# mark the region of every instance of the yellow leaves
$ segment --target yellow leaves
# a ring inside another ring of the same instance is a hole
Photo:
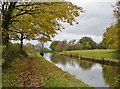
[[[49,36],[47,37],[43,36],[39,38],[38,37],[38,41],[42,42],[43,43],[48,42],[46,41],[50,41],[50,37]]]
[[[118,49],[119,47],[119,37],[118,32],[119,34],[117,25],[118,24],[114,25],[113,25],[106,29],[106,32],[104,34],[103,42],[107,44],[106,45],[109,47],[107,48],[113,48]]]
[[[76,6],[69,2],[52,2],[50,3],[21,3],[21,4],[17,6],[12,15],[17,17],[13,18],[14,21],[11,26],[13,26],[16,28],[13,30],[18,30],[23,33],[25,33],[25,35],[30,36],[27,38],[31,39],[29,38],[35,38],[37,36],[42,35],[40,34],[45,35],[45,34],[49,36],[49,40],[50,38],[50,37],[55,35],[59,29],[60,30],[63,29],[63,28],[60,22],[66,22],[70,24],[71,26],[73,21],[74,22],[75,21],[75,17],[78,16],[79,16],[79,10],[81,11],[82,9],[80,7]],[[44,41],[48,40],[48,38],[40,38]],[[17,16],[15,15],[19,15],[20,16]],[[21,15],[18,14],[22,14],[22,15]],[[23,14],[21,13],[25,13]],[[22,6],[23,5],[25,6]],[[20,29],[22,30],[19,30]]]

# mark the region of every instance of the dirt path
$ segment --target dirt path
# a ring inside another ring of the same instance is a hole
[[[23,80],[22,84],[23,82],[22,87],[38,87],[43,86],[40,72],[39,72],[38,68],[37,64],[38,65],[36,61],[33,59],[29,60],[26,62],[26,64],[25,68],[22,74],[22,82]]]

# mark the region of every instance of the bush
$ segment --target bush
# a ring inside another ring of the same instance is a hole
[[[14,44],[10,43],[8,48],[3,50],[2,55],[2,56],[5,61],[3,65],[7,66],[7,65],[19,56],[20,50],[20,45],[17,43]]]

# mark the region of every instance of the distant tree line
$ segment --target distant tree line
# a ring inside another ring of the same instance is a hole
[[[101,42],[99,43],[94,42],[92,38],[90,37],[85,37],[87,36],[83,37],[77,41],[74,39],[75,40],[70,40],[68,43],[66,40],[60,41],[53,41],[50,46],[50,47],[52,50],[53,51],[57,51],[58,52],[63,51],[78,50],[94,49],[106,49],[107,48],[105,44]]]

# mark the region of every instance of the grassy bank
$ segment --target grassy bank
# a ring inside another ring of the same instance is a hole
[[[62,71],[61,69],[57,67],[53,64],[47,61],[37,53],[33,52],[35,53],[30,52],[32,53],[29,53],[29,57],[25,58],[27,57],[20,57],[16,59],[18,60],[15,60],[15,61],[11,63],[10,67],[5,69],[5,71],[3,68],[3,72],[2,81],[3,87],[9,87],[13,86],[22,87],[38,87],[42,86],[47,87],[89,87],[89,86],[81,81],[77,80],[74,76],[72,76],[66,72]]]
[[[117,54],[115,50],[107,50],[109,49],[105,50],[107,49],[103,50],[99,50],[98,49],[94,50],[81,50],[69,51],[63,52],[59,54],[64,54],[70,56],[71,55],[76,56],[74,55],[78,55],[84,58],[92,58],[98,60],[104,60],[102,59],[107,60],[115,62],[118,62],[117,55],[116,57]]]

